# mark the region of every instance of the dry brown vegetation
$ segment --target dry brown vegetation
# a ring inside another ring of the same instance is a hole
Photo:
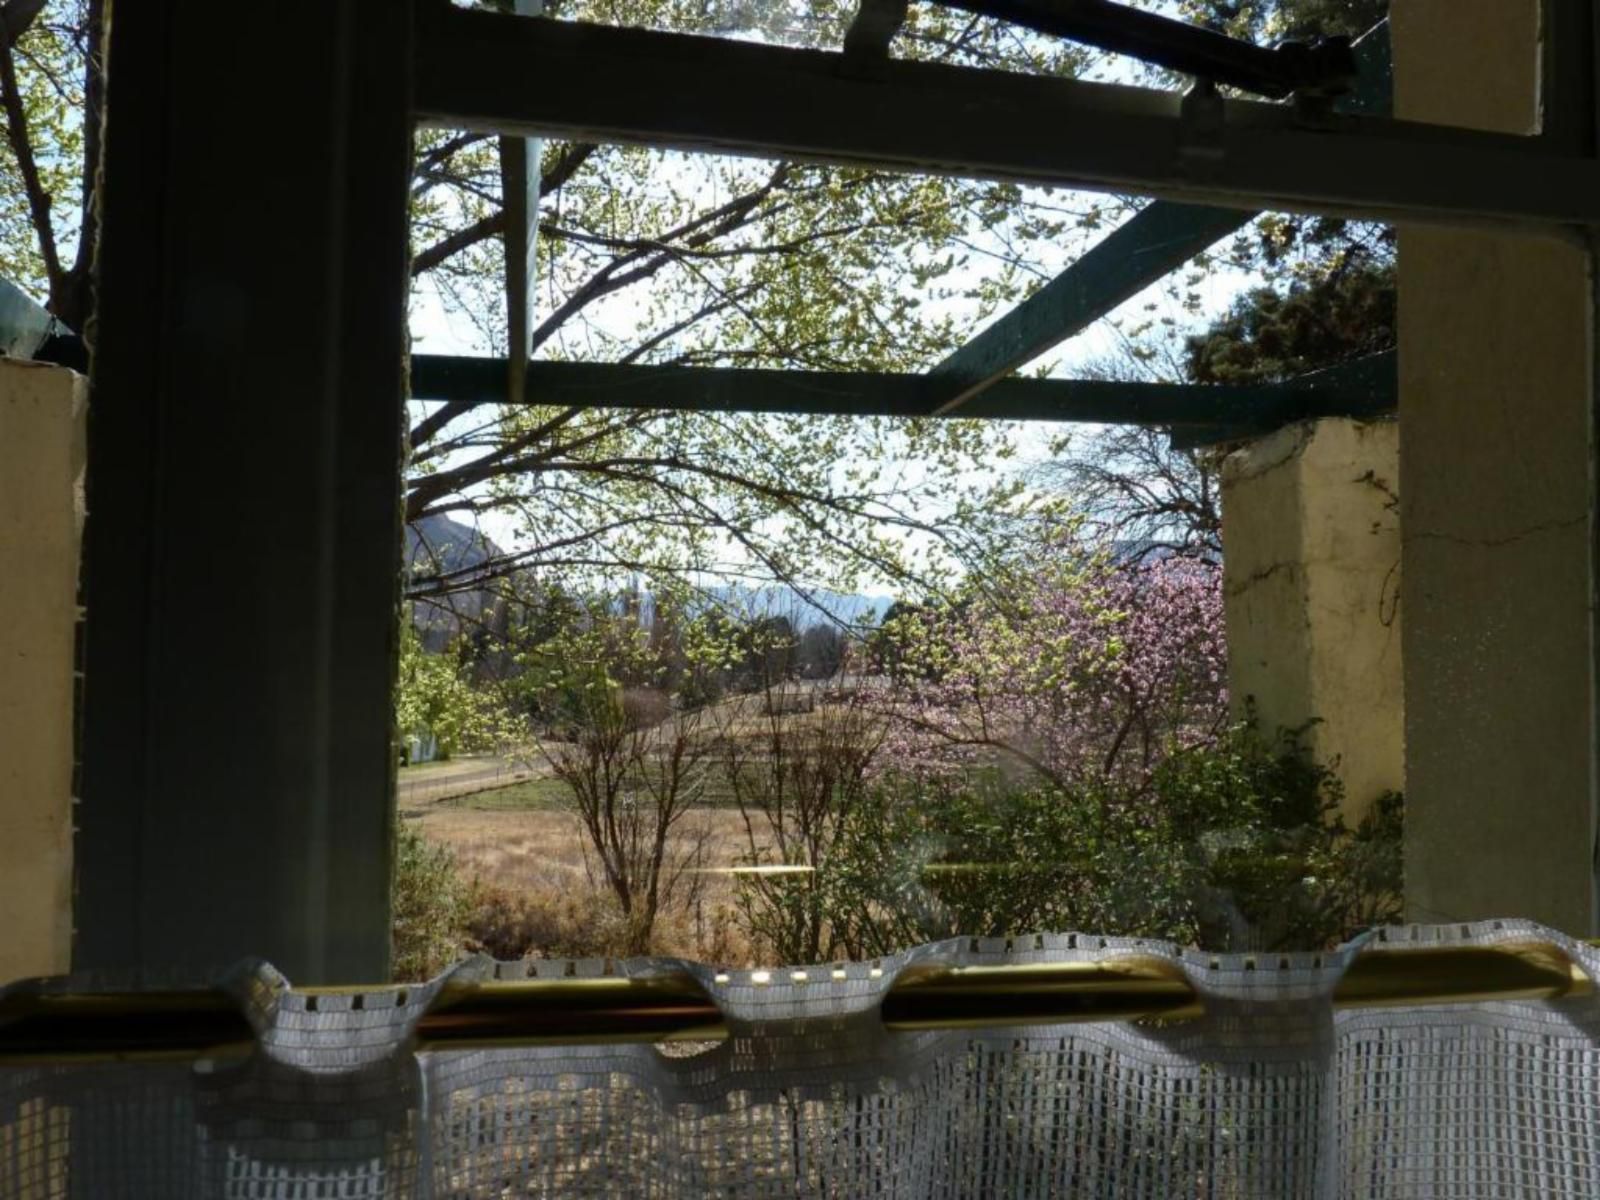
[[[814,870],[828,860],[865,785],[866,767],[884,734],[883,721],[860,700],[806,689],[737,697],[694,713],[651,720],[606,706],[543,746],[536,779],[444,802],[410,804],[402,814],[429,843],[449,850],[458,876],[470,883],[461,948],[485,951],[501,958],[673,955],[733,966],[822,960],[835,946]]]
[[[608,888],[591,874],[584,835],[576,815],[564,806],[511,806],[491,791],[455,803],[430,805],[404,814],[433,842],[452,850],[463,873],[476,883],[477,894],[469,930],[476,948],[499,957],[578,957],[626,953],[627,930]],[[688,903],[668,902],[658,916],[649,948],[651,953],[689,957],[726,965],[747,965],[752,949],[732,918],[734,883],[730,874],[705,874],[698,896]],[[744,825],[736,809],[706,806],[691,814],[690,824],[707,832],[706,859],[715,869],[734,865],[745,845]]]

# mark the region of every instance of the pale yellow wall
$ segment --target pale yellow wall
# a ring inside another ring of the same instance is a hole
[[[79,539],[81,535],[85,381],[68,370],[0,358],[0,984],[24,976],[63,972],[68,968],[71,930],[73,652]]]
[[[1591,482],[1592,312],[1588,256],[1580,246],[1549,239],[1406,228],[1400,239],[1401,500],[1405,574],[1402,593],[1407,721],[1407,902],[1415,919],[1452,921],[1493,916],[1528,916],[1579,934],[1595,931],[1593,812],[1595,745]],[[1400,0],[1393,11],[1397,110],[1402,117],[1524,133],[1537,128],[1538,6],[1531,0]]]
[[[1269,735],[1316,720],[1306,735],[1306,748],[1321,761],[1336,761],[1345,792],[1345,818],[1354,824],[1380,794],[1403,787],[1403,710],[1399,620],[1398,427],[1394,422],[1360,423],[1339,418],[1290,426],[1231,454],[1223,464],[1224,577],[1231,691],[1237,717],[1252,703],[1259,726]]]

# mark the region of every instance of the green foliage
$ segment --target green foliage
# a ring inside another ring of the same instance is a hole
[[[833,957],[848,933],[831,912],[832,867],[850,856],[843,849],[864,805],[873,803],[869,772],[885,733],[873,710],[857,698],[843,703],[816,705],[793,715],[783,712],[782,693],[768,690],[753,717],[743,714],[731,715],[718,733],[724,773],[746,835],[740,862],[759,871],[737,879],[737,908],[740,922],[752,942],[778,961],[811,962]],[[769,875],[758,872],[764,867],[801,867],[801,872]]]
[[[1356,830],[1349,830],[1339,812],[1344,792],[1332,765],[1312,761],[1291,731],[1272,744],[1241,727],[1213,748],[1168,759],[1152,781],[1172,837],[1190,842],[1197,851],[1209,897],[1202,916],[1209,943],[1226,946],[1244,938],[1253,949],[1322,947],[1340,942],[1364,928],[1400,919],[1402,801],[1396,793],[1382,797]]]
[[[1396,344],[1396,296],[1393,264],[1356,264],[1281,291],[1268,288],[1248,291],[1235,302],[1228,314],[1200,334],[1187,338],[1187,364],[1190,377],[1197,383],[1259,383],[1276,382],[1391,348]]]
[[[52,310],[80,329],[84,313],[77,310],[78,290],[87,272],[87,257],[77,253],[84,210],[83,182],[86,141],[83,114],[90,29],[100,5],[82,0],[50,0],[13,46],[0,46],[0,97],[5,103],[0,122],[7,136],[0,138],[0,275],[41,297],[48,297]],[[32,193],[17,150],[20,143],[37,178],[38,192]],[[12,117],[18,110],[23,116],[21,131],[13,127]]]
[[[853,804],[837,847],[819,870],[815,885],[837,946],[853,956],[873,956],[942,937],[1081,930],[1160,938],[1217,949],[1308,949],[1335,945],[1367,927],[1400,917],[1402,802],[1397,795],[1384,796],[1356,831],[1347,829],[1338,815],[1340,785],[1329,766],[1310,762],[1291,735],[1271,745],[1243,727],[1213,745],[1167,759],[1144,792],[1130,793],[1111,784],[1068,791],[990,771],[950,780],[886,781]]]
[[[392,893],[393,915],[393,970],[396,981],[428,980],[458,960],[465,950],[463,929],[472,908],[472,887],[461,874],[454,856],[447,848],[431,842],[415,827],[401,820],[396,836],[395,870]]]
[[[1142,815],[1101,795],[1065,795],[1056,788],[987,774],[961,781],[921,781],[914,787],[890,785],[875,790],[854,815],[840,853],[825,874],[823,888],[839,941],[854,956],[876,956],[925,941],[957,936],[994,936],[1058,930],[1104,930],[1190,942],[1198,933],[1193,897],[1196,873],[1182,846],[1145,823]]]
[[[1237,37],[1264,43],[1273,43],[1339,35],[1358,37],[1388,15],[1390,0],[1181,0],[1180,10],[1186,18]]]
[[[434,654],[425,651],[411,622],[402,620],[399,674],[395,696],[395,722],[401,738],[434,736],[438,745],[438,757],[445,760],[457,753],[491,749],[520,740],[526,733],[524,726],[491,691],[475,686],[459,655],[449,652]]]

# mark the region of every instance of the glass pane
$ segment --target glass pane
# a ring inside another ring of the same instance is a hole
[[[870,958],[940,938],[1075,930],[1155,937],[1217,949],[1321,948],[1398,914],[1400,808],[1367,773],[1347,797],[1348,768],[1281,704],[1259,719],[1246,697],[1231,694],[1223,572],[1223,458],[1284,421],[1281,396],[1259,389],[1355,362],[1365,373],[1324,393],[1326,410],[1379,416],[1394,403],[1378,357],[1394,347],[1393,233],[1383,226],[1271,213],[1197,235],[1198,254],[1173,252],[1172,207],[1084,193],[629,149],[545,146],[533,356],[538,364],[921,375],[1069,275],[1092,297],[1112,272],[1090,252],[1114,235],[1170,259],[1131,297],[1064,311],[1073,336],[1043,339],[1019,365],[1030,379],[1087,382],[1110,405],[1193,403],[1152,425],[898,420],[839,411],[784,414],[567,407],[573,394],[530,392],[528,405],[446,410],[435,400],[414,406],[410,549],[413,626],[402,668],[404,912],[435,915],[409,927],[398,970],[421,977],[470,947],[511,958],[660,953],[735,967]],[[423,260],[411,313],[417,353],[503,353],[505,316],[499,241],[484,235],[434,264],[431,252],[493,211],[494,144],[432,133],[418,144],[426,164],[413,237]],[[769,384],[735,375],[723,396],[759,405]]]

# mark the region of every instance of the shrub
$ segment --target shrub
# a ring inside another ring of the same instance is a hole
[[[1075,930],[1161,938],[1223,951],[1321,948],[1400,916],[1402,800],[1386,795],[1356,830],[1348,830],[1338,815],[1340,784],[1329,766],[1308,761],[1292,734],[1271,745],[1242,726],[1207,745],[1168,757],[1141,787],[1107,781],[1064,789],[1052,783],[1017,781],[994,769],[961,777],[885,780],[853,809],[833,857],[819,870],[814,884],[834,939],[853,957],[876,956],[919,942],[947,937]]]
[[[740,861],[748,867],[803,867],[798,873],[742,875],[736,882],[736,903],[740,921],[749,940],[775,961],[812,963],[834,956],[838,942],[837,922],[829,918],[824,878],[857,808],[869,790],[868,771],[883,737],[882,722],[860,701],[819,705],[800,713],[787,713],[775,701],[780,694],[769,689],[757,718],[730,717],[720,739],[724,771],[746,835]]]
[[[1299,744],[1298,731],[1283,731],[1272,744],[1245,727],[1237,727],[1211,747],[1169,758],[1152,778],[1153,791],[1169,827],[1166,836],[1193,845],[1206,888],[1200,914],[1202,941],[1211,948],[1265,950],[1323,947],[1337,943],[1370,926],[1401,918],[1403,799],[1395,792],[1381,797],[1355,830],[1349,829],[1340,814],[1343,790],[1332,764],[1314,762]]]
[[[516,891],[480,884],[473,887],[464,918],[464,934],[468,949],[504,960],[531,958],[577,958],[630,953],[629,925],[609,895],[599,891]]]
[[[455,857],[449,849],[429,841],[419,829],[402,820],[396,835],[396,862],[392,896],[393,912],[392,938],[394,979],[408,982],[429,979],[457,961],[465,950],[463,927],[471,897],[471,887],[461,874]]]
[[[1195,935],[1195,870],[1180,848],[1106,794],[1068,794],[1051,784],[1021,783],[992,770],[966,779],[880,785],[855,812],[837,858],[820,877],[837,938],[853,957],[874,957],[919,942],[957,936],[997,936],[1059,930],[1113,930],[1122,934],[1192,941]]]

